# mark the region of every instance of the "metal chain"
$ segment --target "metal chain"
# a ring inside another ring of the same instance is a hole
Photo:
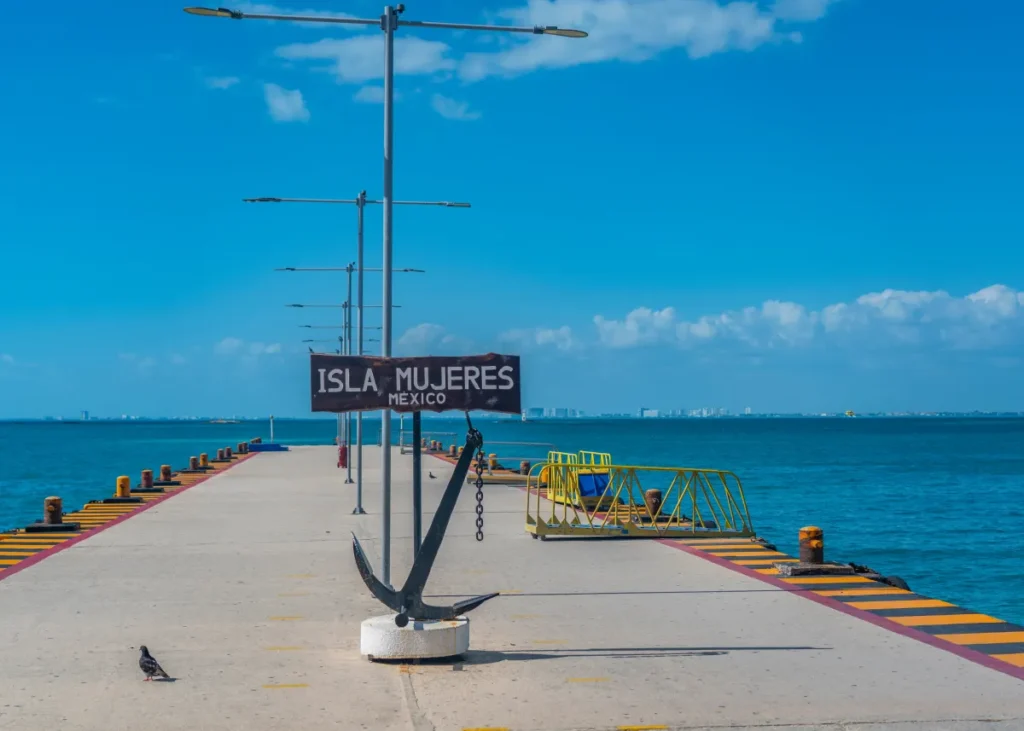
[[[476,505],[475,509],[476,513],[476,541],[483,541],[484,537],[483,530],[484,523],[483,514],[484,510],[483,505],[483,489],[484,453],[482,443],[477,454],[477,460],[475,468],[476,474]]]

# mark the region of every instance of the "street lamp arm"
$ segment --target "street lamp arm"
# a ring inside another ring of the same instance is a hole
[[[563,29],[556,26],[541,26],[523,27],[435,22],[423,21],[414,21],[399,19],[397,25],[427,28],[450,29],[480,31],[491,31],[534,34],[539,35],[545,34],[573,38],[585,38],[589,35],[584,31],[572,29]]]
[[[467,202],[433,201],[392,201],[392,205],[405,205],[428,206],[432,206],[454,208],[471,208],[471,204]],[[367,199],[364,203],[379,205],[383,204],[383,200]]]
[[[344,24],[355,25],[380,25],[380,19],[345,18],[325,16],[313,16],[249,13],[245,13],[224,8],[187,7],[183,9],[187,14],[235,19],[258,19],[300,22]]]
[[[257,198],[242,198],[243,202],[252,203],[264,203],[269,202],[276,203],[289,202],[312,203],[343,204],[355,204],[359,201],[355,199],[329,199],[297,198],[263,197]]]
[[[259,197],[254,198],[242,198],[243,202],[250,203],[291,203],[348,204],[352,205],[360,203],[358,199],[328,199],[304,198]],[[433,206],[453,208],[471,208],[471,204],[467,202],[435,201],[393,201],[392,205],[404,205]],[[365,199],[362,203],[367,204],[381,205],[384,201],[373,199]]]

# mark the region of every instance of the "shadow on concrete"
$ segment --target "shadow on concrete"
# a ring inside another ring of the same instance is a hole
[[[470,650],[460,658],[429,659],[409,661],[376,661],[381,663],[404,666],[449,667],[454,671],[461,671],[466,666],[494,664],[504,662],[536,661],[586,657],[627,659],[634,658],[705,657],[726,655],[735,652],[762,652],[828,650],[833,648],[809,646],[733,646],[729,647],[643,647],[621,648],[568,648],[539,652],[535,650],[512,650],[500,651]]]
[[[552,597],[573,596],[620,596],[709,594],[742,594],[772,592],[778,593],[785,591],[779,588],[767,587],[754,589],[712,590],[649,590],[627,591],[592,591],[570,592],[520,592],[504,594],[500,594],[500,598]],[[431,595],[423,596],[438,599],[464,599],[473,596],[468,594],[446,595]]]

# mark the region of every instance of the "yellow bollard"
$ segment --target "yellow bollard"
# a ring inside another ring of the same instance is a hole
[[[799,529],[799,560],[802,563],[815,564],[824,564],[824,556],[823,530],[815,526],[808,526]]]
[[[488,457],[488,468],[492,471],[498,468],[498,462],[496,453],[490,453]]]
[[[43,523],[49,525],[58,525],[62,523],[62,518],[63,514],[62,507],[62,498],[54,496],[45,498],[44,503],[44,514]]]
[[[199,467],[204,468],[209,466],[209,459],[207,453],[201,453],[199,457]]]
[[[129,476],[119,476],[116,481],[115,497],[122,498],[126,498],[131,497],[131,481]]]

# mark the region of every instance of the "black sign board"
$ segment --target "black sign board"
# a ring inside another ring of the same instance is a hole
[[[438,412],[454,410],[467,411],[478,410],[507,413],[521,413],[520,357],[490,353],[485,355],[394,358],[316,354],[310,355],[311,375],[311,403],[313,412],[341,412],[390,409],[401,412],[430,411]]]

